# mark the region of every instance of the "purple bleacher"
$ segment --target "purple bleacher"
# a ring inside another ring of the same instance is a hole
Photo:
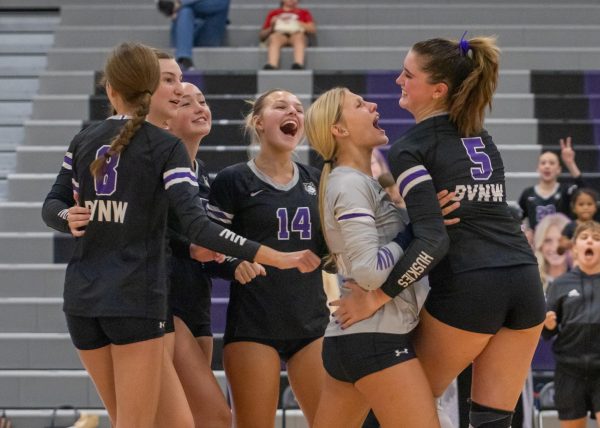
[[[212,298],[229,298],[229,290],[230,288],[229,281],[219,278],[212,278]]]
[[[584,74],[584,85],[586,94],[600,94],[600,71],[586,71]]]
[[[552,345],[553,341],[549,340],[540,339],[534,355],[532,363],[532,369],[541,371],[542,370],[554,370],[556,364],[552,350]]]
[[[211,314],[211,327],[213,334],[224,333],[225,330],[227,305],[229,300],[228,298],[218,298],[212,297]]]
[[[400,72],[401,71],[370,71],[366,73],[366,89],[369,94],[394,94],[398,100],[401,91],[399,86],[395,82]]]

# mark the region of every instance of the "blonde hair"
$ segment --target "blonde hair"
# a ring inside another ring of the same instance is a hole
[[[561,213],[555,213],[545,216],[537,225],[534,234],[534,252],[537,259],[541,279],[545,292],[548,285],[549,280],[547,263],[541,251],[543,245],[549,230],[552,227],[556,227],[560,233],[569,222],[570,224],[570,219],[565,215]]]
[[[103,175],[106,164],[112,156],[122,153],[144,121],[149,111],[150,101],[152,95],[159,83],[160,77],[160,71],[158,59],[153,49],[140,43],[122,43],[112,51],[105,65],[104,72],[104,80],[122,97],[124,102],[133,108],[132,117],[123,127],[120,132],[111,142],[110,148],[103,156],[96,159],[91,163],[90,168],[92,175],[98,177]]]
[[[493,95],[497,87],[500,51],[496,44],[496,37],[476,37],[466,41],[468,49],[464,51],[459,41],[436,38],[419,42],[412,46],[411,50],[422,57],[423,63],[422,70],[429,74],[430,83],[445,83],[448,87],[448,94],[446,100],[446,105],[450,118],[456,125],[461,135],[466,136],[472,136],[480,133],[483,128],[486,106],[491,109]]]
[[[324,220],[325,204],[325,192],[327,185],[329,174],[331,173],[338,150],[338,144],[331,131],[331,127],[341,120],[344,101],[348,89],[344,87],[336,87],[327,91],[318,97],[312,104],[307,111],[305,117],[305,130],[309,143],[315,150],[325,161],[321,174],[319,188],[319,207],[320,217],[323,233],[325,237],[325,224]],[[330,259],[325,262],[333,261]]]

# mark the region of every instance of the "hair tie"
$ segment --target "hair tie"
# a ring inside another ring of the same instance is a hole
[[[462,36],[460,40],[458,45],[459,49],[459,52],[461,56],[467,56],[470,49],[470,46],[468,40],[464,39],[467,33],[467,31],[465,31]]]
[[[325,164],[330,163],[328,164],[333,164],[333,159],[327,159],[322,162]]]

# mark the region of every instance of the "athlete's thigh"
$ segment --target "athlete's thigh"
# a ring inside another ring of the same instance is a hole
[[[436,409],[434,405],[434,398],[423,370],[416,358],[409,360],[363,377],[355,383],[356,388],[361,392],[373,410],[382,428],[404,427],[409,428],[439,428],[439,423]]]
[[[97,349],[89,350],[78,350],[78,353],[84,367],[88,372],[109,415],[112,425],[116,424],[117,407],[116,406],[116,395],[111,350],[111,344]]]
[[[278,353],[274,348],[260,343],[247,341],[229,343],[224,347],[223,354],[224,366],[231,393],[233,413],[236,427],[241,428],[251,427],[262,428],[273,427],[279,394],[281,363]]]
[[[448,325],[436,319],[423,308],[420,314],[420,321],[415,333],[414,342],[416,353],[428,379],[434,396],[439,397],[453,380],[481,353],[492,336],[488,334],[475,333],[459,329]]]
[[[213,373],[208,359],[195,338],[183,321],[176,317],[175,322],[176,329],[175,354],[174,364],[193,415],[197,423],[202,422],[207,426],[219,427],[223,420],[230,421],[230,410],[223,393]]]
[[[369,406],[364,397],[355,387],[352,383],[339,381],[326,373],[323,384],[323,389],[321,393],[318,407],[313,426],[315,428],[360,428],[369,411]]]
[[[520,394],[531,365],[532,358],[539,340],[542,324],[536,327],[520,330],[515,330],[503,328],[491,338],[484,350],[474,359],[473,366],[472,392],[471,396],[474,401],[485,406],[505,410],[513,410]]]
[[[112,345],[111,349],[114,368],[118,426],[129,426],[133,427],[142,426],[148,427],[152,426],[158,403],[161,384],[163,359],[165,351],[164,338],[161,337],[123,345]]]
[[[289,381],[300,406],[309,424],[312,425],[317,409],[323,385],[325,373],[321,356],[323,339],[321,338],[312,342],[297,352],[288,360],[287,367]]]

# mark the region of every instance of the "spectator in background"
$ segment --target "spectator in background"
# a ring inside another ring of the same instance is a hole
[[[560,242],[561,232],[569,222],[568,217],[561,213],[555,213],[546,216],[540,221],[536,228],[534,236],[534,249],[537,260],[544,291],[546,291],[549,283],[555,278],[567,272],[569,266],[566,254],[559,255],[557,250]]]
[[[175,0],[173,9],[171,34],[172,44],[176,49],[175,56],[183,72],[194,68],[192,50],[193,46],[203,46],[214,47],[223,45],[228,16],[230,0]]]
[[[574,194],[571,201],[571,207],[572,213],[576,218],[563,228],[558,249],[558,253],[562,254],[571,248],[573,243],[572,240],[576,227],[585,222],[593,220],[598,210],[599,196],[597,192],[590,188],[579,188]]]
[[[297,8],[298,0],[281,0],[279,8],[271,10],[268,14],[259,35],[261,42],[266,42],[268,46],[268,61],[263,69],[270,70],[279,69],[280,49],[285,46],[292,46],[294,62],[291,68],[299,70],[304,69],[305,55],[305,49],[308,43],[307,34],[313,34],[317,31],[311,14],[308,10]]]
[[[577,227],[573,241],[573,255],[578,267],[556,279],[548,288],[546,320],[544,324],[543,337],[548,339],[556,334],[553,350],[557,363],[554,379],[555,385],[555,401],[558,412],[561,428],[583,428],[587,426],[585,417],[590,410],[596,415],[597,423],[600,427],[600,339],[597,326],[600,322],[599,300],[594,297],[594,289],[600,288],[600,223],[590,221],[581,224]]]
[[[546,215],[559,212],[567,215],[571,214],[570,203],[571,196],[576,189],[584,186],[581,173],[575,161],[575,152],[572,147],[571,136],[560,140],[561,151],[560,156],[575,183],[559,183],[558,178],[561,172],[560,160],[557,154],[549,151],[543,152],[539,157],[537,169],[539,176],[539,181],[537,185],[525,189],[519,199],[519,205],[523,211],[526,228],[526,234],[531,244],[535,227]]]

